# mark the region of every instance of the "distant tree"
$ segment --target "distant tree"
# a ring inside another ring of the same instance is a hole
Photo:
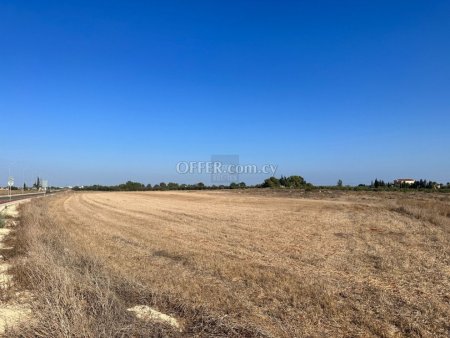
[[[263,184],[259,185],[257,185],[254,187],[271,188],[285,187],[288,188],[306,188],[307,186],[311,189],[312,185],[306,182],[303,177],[296,175],[292,175],[294,176],[285,177],[287,176],[281,176],[279,180],[275,177],[271,177],[267,179],[264,180]]]
[[[171,190],[178,190],[179,188],[179,184],[177,183],[169,182],[167,186],[168,189]]]
[[[232,182],[229,187],[231,189],[236,189],[245,188],[246,186],[245,182],[235,183],[237,182]]]
[[[38,176],[36,182],[32,185],[37,189],[41,188],[41,184],[40,179]]]
[[[138,182],[128,181],[124,184],[120,184],[118,187],[119,190],[126,191],[140,191],[145,190],[145,185]]]
[[[234,182],[232,182],[229,187],[231,189],[238,189],[239,187],[238,183]]]
[[[273,188],[280,187],[280,181],[275,177],[271,177],[267,179],[266,179],[263,184],[262,186],[265,187]]]
[[[306,182],[303,177],[295,175],[287,178],[287,186],[290,188],[298,188],[303,187],[306,183]]]
[[[340,187],[344,186],[343,185],[343,182],[340,178],[337,182],[337,186]]]
[[[23,184],[23,189],[24,191],[28,190],[26,183]]]

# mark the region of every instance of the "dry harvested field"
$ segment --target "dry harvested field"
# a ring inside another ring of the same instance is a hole
[[[0,189],[0,196],[9,195],[9,190],[7,189]],[[21,190],[12,190],[11,193],[13,195],[17,194],[21,194],[24,192]],[[29,192],[28,190],[27,192]],[[34,192],[36,192],[35,190]]]
[[[15,279],[34,293],[35,320],[10,333],[25,336],[86,336],[90,337],[155,336],[337,337],[341,336],[380,337],[448,337],[450,332],[450,198],[445,194],[354,192],[330,192],[296,193],[259,190],[255,191],[182,192],[67,193],[34,201],[21,207],[21,221],[15,235]],[[136,305],[146,305],[177,318],[181,331],[161,321],[136,319],[127,309]]]

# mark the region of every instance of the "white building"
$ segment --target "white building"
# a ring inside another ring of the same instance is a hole
[[[407,185],[414,184],[415,182],[415,180],[410,178],[402,178],[394,180],[394,184],[399,184],[397,185],[405,184],[409,184]]]

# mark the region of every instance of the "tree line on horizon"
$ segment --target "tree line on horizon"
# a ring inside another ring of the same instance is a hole
[[[105,185],[95,185],[79,187],[77,186],[72,189],[75,190],[83,190],[106,191],[144,191],[179,190],[201,190],[206,189],[210,190],[221,189],[233,189],[256,188],[293,188],[312,187],[312,184],[308,183],[300,176],[288,176],[290,177],[281,176],[279,179],[275,177],[271,177],[263,181],[263,183],[255,185],[248,185],[244,182],[233,182],[228,185],[212,185],[208,186],[201,182],[194,184],[182,184],[171,182],[167,183],[163,182],[154,185],[148,184],[146,185],[139,182],[128,181],[123,184],[109,186]]]
[[[93,185],[80,187],[76,186],[72,190],[107,191],[155,191],[178,190],[205,190],[234,189],[257,188],[286,189],[303,189],[307,190],[318,189],[362,190],[431,190],[441,188],[438,190],[445,191],[450,190],[450,181],[446,184],[440,184],[434,181],[423,179],[417,180],[411,184],[404,183],[398,184],[391,182],[386,182],[377,178],[370,183],[370,185],[360,184],[356,186],[344,185],[340,178],[335,186],[315,186],[311,183],[305,181],[304,177],[297,175],[287,176],[281,176],[279,179],[273,176],[266,179],[260,184],[252,185],[248,185],[244,182],[233,182],[228,185],[207,185],[202,182],[194,184],[183,184],[171,182],[167,183],[163,182],[154,185],[131,181],[117,185]],[[38,176],[36,180],[31,187],[37,189],[41,188],[41,180]],[[23,190],[30,190],[24,182]],[[18,190],[18,187],[13,186],[11,190]]]
[[[412,184],[396,184],[377,179],[373,180],[370,185],[361,184],[354,186],[344,185],[340,178],[335,186],[315,186],[311,183],[307,182],[302,176],[294,175],[292,176],[282,176],[278,178],[272,176],[266,179],[260,184],[252,185],[248,185],[244,182],[233,182],[228,185],[206,185],[202,182],[194,184],[183,184],[171,182],[167,183],[163,182],[154,185],[131,181],[117,185],[95,185],[79,187],[75,186],[72,190],[106,191],[156,191],[179,190],[209,190],[232,189],[260,188],[283,189],[303,189],[307,190],[318,189],[358,190],[432,190],[441,187],[439,190],[444,191],[450,190],[450,182],[445,185],[441,185],[433,181],[421,179]]]
[[[373,188],[389,188],[412,189],[435,189],[439,187],[448,188],[450,187],[450,182],[447,183],[447,185],[440,184],[434,181],[423,179],[417,180],[413,183],[410,184],[406,183],[398,183],[386,182],[383,180],[374,179],[376,180],[372,181],[370,187]]]

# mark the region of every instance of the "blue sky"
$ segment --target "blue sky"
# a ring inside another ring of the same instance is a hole
[[[180,175],[175,172],[177,161],[205,161],[215,154],[238,154],[243,164],[277,164],[279,175],[299,174],[315,184],[335,184],[340,177],[346,184],[369,183],[374,177],[390,180],[399,177],[425,178],[445,182],[450,181],[450,1],[189,1],[5,1],[0,2],[0,115],[2,122],[0,141],[0,185],[6,184],[9,167],[19,183],[24,179],[30,183],[39,174],[55,185],[94,184],[114,184],[129,180],[151,183],[170,181],[193,183],[201,179],[208,184],[208,176]],[[264,177],[256,175],[244,178],[249,183],[259,183]]]

